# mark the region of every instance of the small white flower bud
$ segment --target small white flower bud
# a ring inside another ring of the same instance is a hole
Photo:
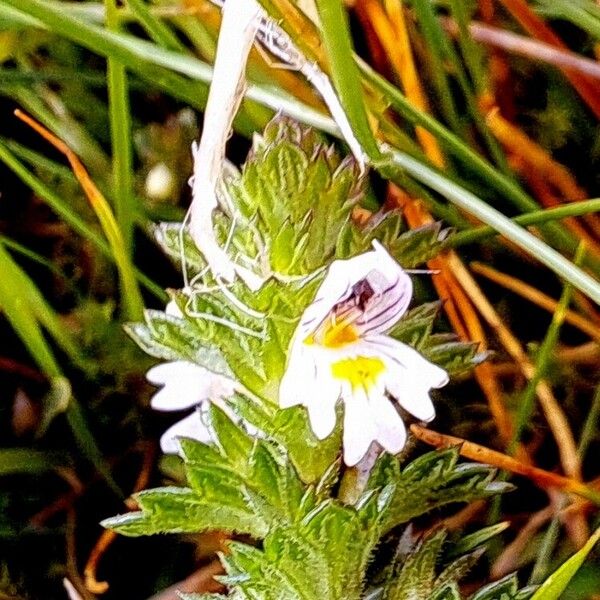
[[[145,191],[147,196],[152,199],[162,201],[168,199],[173,192],[176,181],[173,172],[163,163],[159,163],[150,169],[146,177],[145,184]]]

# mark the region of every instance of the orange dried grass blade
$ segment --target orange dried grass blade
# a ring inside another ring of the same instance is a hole
[[[90,554],[84,569],[84,574],[85,586],[92,594],[104,594],[109,588],[108,582],[104,581],[98,581],[97,576],[97,570],[99,562],[110,546],[118,536],[117,532],[110,530],[106,530],[100,536]],[[142,465],[133,489],[133,493],[139,492],[148,486],[154,463],[155,455],[155,447],[151,444],[146,443],[145,446]],[[129,510],[137,510],[137,505],[131,498],[124,501]]]
[[[469,299],[462,290],[453,273],[449,261],[451,257],[461,261],[454,253],[450,252],[428,261],[428,267],[440,272],[432,276],[432,281],[440,298],[444,303],[444,309],[452,327],[461,340],[478,342],[482,350],[487,349],[487,340],[479,319]],[[491,365],[485,363],[475,368],[474,375],[487,400],[489,409],[503,443],[508,444],[511,439],[513,430],[512,420],[503,402],[502,391],[497,380],[496,374]],[[396,204],[400,206],[410,227],[415,228],[433,220],[420,202],[410,198],[406,193],[392,185],[390,192]],[[524,460],[528,460],[522,447],[518,447],[517,452]]]
[[[498,284],[551,313],[555,311],[558,305],[558,301],[549,296],[532,286],[515,277],[501,272],[487,265],[478,262],[470,263],[471,269],[475,272]],[[568,309],[565,315],[565,321],[570,324],[600,343],[600,328],[595,325],[587,318],[585,318],[572,310]]]
[[[587,198],[587,193],[578,184],[567,168],[552,158],[547,151],[534,141],[521,130],[502,116],[497,108],[494,108],[487,113],[486,118],[487,125],[500,142],[510,151],[523,158],[529,166],[534,168],[559,190],[566,200],[583,200]]]
[[[436,448],[445,448],[458,447],[460,455],[483,464],[487,464],[512,473],[526,477],[538,486],[544,489],[556,489],[575,494],[587,499],[600,507],[600,493],[578,480],[553,473],[524,463],[514,458],[502,453],[461,438],[444,434],[413,424],[409,428],[416,438]]]
[[[64,142],[38,122],[28,115],[17,109],[14,114],[33,129],[66,157],[74,173],[98,219],[111,248],[121,278],[123,302],[129,319],[136,320],[141,318],[143,314],[143,301],[136,281],[134,269],[129,257],[120,227],[108,202],[93,182],[79,158]]]
[[[92,181],[80,160],[74,152],[59,138],[31,117],[17,108],[14,113],[17,117],[28,125],[58,150],[66,156],[77,179],[84,190],[91,204],[96,207],[100,200],[101,194]]]
[[[390,79],[392,74],[389,64],[388,55],[381,43],[374,26],[366,10],[363,2],[358,2],[354,7],[354,11],[361,25],[363,34],[365,38],[370,58],[371,63],[379,73],[383,74],[386,78]]]
[[[480,313],[492,328],[527,380],[533,379],[536,372],[535,366],[531,361],[519,341],[505,324],[462,263],[455,263],[453,267],[454,272],[461,282],[465,280],[471,288],[471,298]],[[537,386],[536,391],[540,404],[557,444],[564,472],[573,477],[581,479],[581,466],[574,437],[567,418],[559,403],[554,396],[550,387],[545,380],[541,380]]]
[[[539,183],[536,190],[543,200],[548,200],[543,204],[552,206],[561,203],[547,189],[549,184],[559,192],[561,200],[570,201],[585,200],[588,196],[586,191],[581,187],[568,169],[550,156],[548,152],[517,127],[502,116],[497,108],[493,108],[486,114],[486,121],[491,132],[509,152],[521,159],[520,170],[532,183]],[[595,234],[600,233],[600,218],[592,214],[582,217],[590,226]],[[595,243],[588,232],[583,231],[583,236],[588,242]],[[571,227],[578,221],[570,219]],[[582,235],[581,229],[574,233]]]
[[[424,112],[429,112],[428,102],[417,74],[403,11],[400,0],[385,3],[389,16],[385,12],[377,0],[363,0],[361,4],[369,19],[383,47],[387,53],[387,57],[394,71],[401,82],[407,98],[415,107]],[[427,156],[436,166],[440,167],[444,165],[444,158],[436,139],[429,131],[417,126],[414,131]]]
[[[588,249],[596,255],[600,256],[600,244],[594,239],[600,236],[600,221],[598,216],[594,214],[589,214],[577,218],[573,217],[562,220],[565,225],[576,237],[585,241]],[[554,194],[545,178],[522,162],[520,162],[515,170],[521,174],[527,182],[536,197],[544,207],[552,208],[562,204],[561,200]],[[589,227],[589,232],[584,225],[585,224]]]

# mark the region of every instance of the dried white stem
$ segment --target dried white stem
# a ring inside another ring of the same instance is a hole
[[[341,132],[343,137],[363,171],[367,160],[366,155],[354,134],[347,117],[328,76],[322,71],[318,65],[308,60],[290,37],[267,13],[263,8],[258,6],[260,17],[256,37],[257,41],[287,68],[300,72],[314,87],[321,96]],[[221,0],[212,0],[213,4],[220,6],[225,10],[226,4]]]
[[[213,274],[229,282],[233,281],[236,272],[243,275],[219,244],[214,233],[212,214],[218,205],[217,188],[225,157],[225,146],[236,114],[244,94],[246,63],[259,26],[260,6],[253,0],[226,0],[222,12],[222,22],[218,40],[213,79],[210,89],[205,113],[203,130],[200,145],[193,145],[194,172],[192,183],[192,200],[189,219],[190,234],[205,258]]]
[[[216,4],[222,7],[222,18],[213,73],[204,119],[204,125],[200,144],[193,144],[194,173],[191,181],[192,191],[192,201],[189,212],[189,225],[190,235],[207,262],[208,268],[215,278],[231,283],[237,274],[252,289],[259,289],[265,280],[250,270],[236,263],[220,245],[215,235],[213,223],[213,212],[218,206],[218,187],[225,160],[225,146],[236,114],[245,92],[245,74],[248,57],[255,39],[288,68],[299,71],[312,84],[322,97],[363,172],[366,164],[366,156],[354,133],[336,93],[328,77],[316,64],[309,61],[289,37],[255,0],[212,0]]]

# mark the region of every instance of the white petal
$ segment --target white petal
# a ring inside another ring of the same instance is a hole
[[[449,379],[447,372],[443,369],[425,359],[420,353],[411,347],[396,340],[388,336],[376,335],[378,336],[365,336],[364,343],[368,344],[373,348],[377,349],[394,360],[408,371],[411,380],[422,382],[422,387],[426,389],[442,387],[448,383]]]
[[[316,293],[314,301],[307,308],[301,318],[297,334],[299,338],[303,340],[319,326],[331,311],[336,304],[348,298],[354,285],[365,278],[367,274],[377,268],[376,252],[370,251],[346,260],[336,260],[331,264],[323,281]]]
[[[308,350],[302,342],[297,341],[292,344],[289,356],[287,367],[280,384],[279,393],[279,404],[281,408],[288,408],[296,405],[300,405],[304,404],[307,398],[307,390],[312,388],[316,379],[316,367],[312,353]]]
[[[343,439],[344,461],[347,466],[354,466],[362,459],[368,450],[371,444],[376,439],[376,428],[370,413],[368,402],[364,390],[359,389],[351,390],[343,389],[344,405],[344,418]]]
[[[404,446],[406,442],[406,428],[400,416],[388,398],[383,394],[375,392],[369,394],[369,398],[372,415],[377,427],[377,433],[376,440],[384,449],[393,454],[397,454]]]
[[[176,423],[172,426],[161,436],[160,445],[163,452],[167,454],[180,454],[181,448],[178,439],[182,437],[194,439],[204,443],[209,443],[214,441],[210,430],[202,420],[200,411],[195,410],[194,412]]]
[[[147,372],[146,377],[149,383],[165,386],[154,395],[151,401],[151,406],[158,410],[180,410],[194,406],[203,399],[199,391],[198,383],[205,374],[205,370],[193,363],[185,361],[173,361],[154,366]]]
[[[155,410],[173,411],[186,409],[199,404],[202,400],[214,397],[225,397],[233,394],[235,387],[235,383],[227,378],[211,372],[196,364],[185,361],[174,361],[153,366],[146,374],[148,381],[156,385],[163,385],[164,387],[154,395],[151,401],[151,405]]]
[[[335,427],[336,421],[336,404],[341,392],[341,383],[332,377],[329,364],[317,365],[317,373],[316,384],[312,390],[308,392],[307,405],[310,420],[311,428],[318,439],[322,440],[326,438],[331,434]]]
[[[410,277],[377,240],[373,240],[374,258],[377,266],[365,277],[366,281],[373,292],[373,297],[366,303],[364,315],[356,322],[361,334],[373,334],[385,332],[399,320],[406,311],[412,298],[413,288]]]
[[[429,387],[420,380],[419,375],[406,369],[398,363],[394,361],[391,358],[387,357],[383,359],[386,363],[386,369],[385,386],[390,395],[409,413],[419,420],[429,422],[435,418],[435,410],[429,394]]]

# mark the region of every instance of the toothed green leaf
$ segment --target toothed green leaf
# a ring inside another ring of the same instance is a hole
[[[493,468],[485,465],[458,463],[458,450],[452,449],[430,452],[416,459],[403,469],[396,458],[388,455],[382,455],[377,462],[370,478],[369,485],[370,489],[379,488],[393,483],[395,488],[387,516],[386,527],[390,529],[441,506],[456,502],[466,502],[487,497],[512,489],[512,486],[494,480],[496,472]]]
[[[409,598],[413,600],[429,600],[434,590],[434,585],[436,577],[436,564],[447,534],[443,531],[439,531],[428,538],[422,541],[416,549],[407,556],[398,557],[395,571],[384,591],[384,600],[404,600]]]
[[[185,360],[195,363],[213,372],[230,377],[232,372],[219,350],[212,346],[205,344],[201,335],[197,332],[183,319],[168,315],[163,312],[154,310],[145,310],[145,323],[130,323],[125,326],[126,331],[143,350],[155,357],[170,361]]]
[[[423,343],[421,351],[427,359],[445,369],[449,374],[454,375],[468,371],[485,360],[489,354],[477,352],[478,344],[474,343],[456,341],[456,337],[452,335],[435,334],[428,337]]]
[[[519,588],[518,580],[515,574],[511,574],[495,582],[489,584],[485,586],[468,599],[471,600],[527,600],[533,597],[536,587],[532,586],[520,589]]]
[[[381,212],[374,215],[362,226],[352,222],[347,223],[342,230],[336,256],[340,258],[347,258],[370,249],[374,239],[379,240],[404,269],[410,269],[423,264],[440,252],[450,230],[442,229],[441,223],[433,223],[415,229],[403,231],[405,227],[402,222],[401,212],[396,211]]]
[[[278,118],[269,125],[263,135],[255,138],[253,148],[239,178],[231,178],[227,183],[227,192],[245,220],[254,223],[260,234],[272,270],[283,275],[308,275],[324,265],[334,257],[340,230],[349,221],[352,208],[365,192],[355,162],[350,159],[340,160],[333,149],[327,146],[310,129],[304,128],[284,118]]]

